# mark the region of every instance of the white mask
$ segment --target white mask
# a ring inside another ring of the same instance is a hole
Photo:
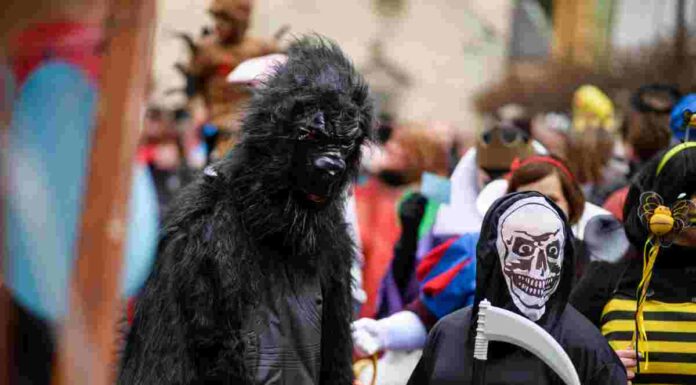
[[[565,239],[563,220],[543,197],[532,197],[519,200],[507,209],[501,217],[498,225],[496,245],[505,279],[513,301],[522,314],[533,321],[538,321],[545,312],[545,305],[549,298],[556,290],[560,281],[564,255]]]

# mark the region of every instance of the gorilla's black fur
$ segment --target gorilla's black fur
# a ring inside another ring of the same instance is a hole
[[[346,188],[358,170],[361,144],[372,134],[373,112],[366,84],[335,44],[317,36],[298,39],[289,49],[287,63],[278,67],[276,73],[255,92],[244,120],[242,139],[227,158],[214,165],[199,179],[186,188],[173,204],[162,233],[155,266],[138,300],[134,321],[128,337],[119,375],[119,384],[191,384],[196,383],[251,384],[254,376],[245,363],[248,345],[243,330],[246,320],[258,309],[261,293],[268,289],[279,271],[289,271],[295,281],[318,275],[324,300],[321,318],[320,384],[350,384],[352,380],[350,327],[351,309],[349,271],[354,250],[343,215]]]

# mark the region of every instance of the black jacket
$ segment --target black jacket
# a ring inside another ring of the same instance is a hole
[[[479,301],[486,298],[495,306],[522,314],[513,301],[504,276],[496,244],[500,231],[499,225],[510,208],[521,199],[541,197],[539,193],[518,193],[501,198],[493,205],[484,218],[481,236],[477,248],[477,288],[475,305],[458,311],[443,318],[431,332],[424,353],[409,382],[413,385],[470,384],[473,364],[473,341]],[[571,230],[564,219],[565,244],[563,248],[564,254],[557,288],[546,301],[544,313],[536,322],[555,338],[566,351],[573,362],[583,384],[627,384],[627,378],[623,366],[600,333],[588,320],[567,303],[571,289],[574,272],[573,250]],[[486,370],[487,384],[562,384],[561,379],[539,359],[521,348],[506,343],[494,342],[489,345],[489,354]],[[557,206],[548,203],[557,211]]]
[[[642,256],[632,247],[621,262],[614,264],[598,261],[590,264],[586,273],[574,289],[569,301],[574,306],[593,323],[599,327],[601,323],[601,317],[604,307],[611,298],[617,297],[635,299],[636,289],[642,277]],[[647,295],[648,299],[668,303],[682,303],[693,302],[696,297],[696,265],[693,261],[696,250],[675,245],[668,248],[662,249],[656,261]]]

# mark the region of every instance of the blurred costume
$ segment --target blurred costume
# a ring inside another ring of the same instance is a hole
[[[614,113],[614,107],[611,99],[598,88],[591,85],[584,85],[575,92],[573,99],[573,123],[566,157],[573,172],[580,182],[587,200],[597,205],[601,205],[611,193],[625,185],[625,177],[629,170],[621,142],[615,139],[616,127]]]
[[[362,271],[363,281],[363,287],[367,295],[366,301],[360,309],[360,317],[374,317],[377,310],[377,294],[382,280],[389,268],[389,264],[392,258],[394,244],[398,241],[401,230],[399,226],[397,209],[399,200],[403,194],[403,190],[388,186],[375,177],[371,177],[363,184],[355,187],[356,209],[364,262]]]
[[[468,150],[456,166],[451,178],[452,186],[452,194],[450,204],[441,206],[432,229],[433,236],[440,239],[433,242],[426,242],[419,245],[419,252],[421,256],[430,250],[442,241],[441,237],[449,237],[479,230],[483,214],[476,209],[476,199],[482,187],[479,182],[479,168],[487,173],[490,180],[495,180],[508,172],[513,159],[518,158],[523,158],[535,152],[546,152],[541,145],[530,139],[529,121],[519,121],[493,121],[479,134],[475,147]]]
[[[480,134],[477,140],[476,147],[468,150],[458,163],[451,177],[451,197],[450,204],[440,206],[433,226],[426,236],[419,242],[417,255],[419,260],[433,248],[452,237],[473,232],[478,232],[485,212],[481,212],[476,205],[476,201],[482,188],[479,182],[481,176],[479,170],[484,170],[492,181],[508,172],[513,159],[518,158],[523,158],[534,153],[543,154],[547,151],[537,142],[530,138],[528,128],[528,122],[523,121],[503,121],[493,122],[484,130]]]
[[[348,186],[358,172],[362,143],[372,135],[373,109],[366,84],[337,45],[319,37],[305,37],[290,45],[287,62],[261,87],[256,89],[244,120],[242,140],[225,159],[207,168],[202,177],[187,187],[174,204],[161,233],[157,262],[137,302],[132,328],[129,332],[119,375],[119,384],[190,384],[213,383],[238,384],[352,384],[350,325],[352,307],[350,270],[355,250],[345,218],[345,200]]]
[[[631,109],[625,122],[623,132],[624,140],[630,149],[631,154],[631,176],[637,172],[641,166],[656,154],[669,146],[672,135],[670,131],[670,114],[682,97],[680,92],[672,86],[657,84],[649,84],[641,87],[634,93],[631,99]]]
[[[427,198],[418,191],[407,191],[400,202],[398,209],[398,215],[401,226],[401,233],[393,248],[393,257],[388,271],[382,281],[379,289],[378,310],[375,318],[383,318],[404,309],[406,305],[416,298],[419,290],[415,274],[417,264],[416,255],[419,241],[429,232],[435,220],[440,203],[434,200]]]
[[[459,309],[469,306],[473,303],[475,290],[476,266],[475,260],[477,243],[479,238],[479,232],[465,234],[460,237],[451,239],[432,250],[421,262],[418,266],[417,275],[421,288],[420,300],[430,314],[437,320]],[[430,328],[435,324],[431,320],[431,324],[425,324]],[[428,316],[423,317],[420,311],[422,319],[433,318]]]
[[[583,132],[588,129],[592,129],[599,127],[606,129],[608,132],[612,133],[616,130],[614,112],[614,106],[610,98],[596,86],[590,85],[583,85],[575,91],[573,98],[573,122],[572,124],[573,130]]]
[[[137,156],[139,161],[147,166],[154,180],[158,199],[160,216],[164,214],[169,203],[180,189],[191,181],[193,177],[193,173],[188,164],[185,153],[182,135],[173,125],[172,119],[168,119],[159,111],[153,109],[148,112],[145,128],[143,132],[141,142],[138,148]]]
[[[191,38],[186,37],[191,51],[191,60],[185,68],[181,68],[187,79],[187,93],[190,98],[189,106],[194,117],[204,115],[208,126],[205,135],[215,136],[213,152],[213,159],[219,159],[239,140],[242,112],[251,95],[245,87],[235,84],[229,84],[226,80],[229,73],[241,63],[248,59],[277,52],[278,48],[275,42],[250,37],[246,35],[253,5],[253,0],[213,0],[209,12],[215,20],[215,32],[204,36],[195,44]]]
[[[631,177],[642,168],[644,164],[660,151],[666,148],[676,140],[683,140],[685,135],[683,120],[683,112],[687,109],[696,110],[695,95],[688,95],[682,98],[678,90],[670,86],[658,84],[641,86],[634,94],[631,100],[632,111],[629,113],[627,121],[624,125],[623,136],[629,150],[633,155],[630,160],[630,173],[626,176]],[[610,211],[614,216],[623,222],[623,209],[629,186],[627,185],[611,194],[603,204],[604,208]]]
[[[691,237],[686,244],[669,244],[689,226],[687,219],[693,221],[694,205],[685,201],[693,198],[696,193],[696,143],[686,143],[679,148],[666,151],[649,161],[632,182],[624,209],[625,230],[633,246],[621,263],[594,262],[572,293],[571,303],[592,322],[599,327],[614,350],[635,349],[645,357],[639,363],[639,371],[631,382],[639,384],[684,384],[696,382],[696,376],[691,358],[696,352],[692,342],[696,337],[696,330],[689,321],[696,317],[696,284],[696,268],[693,229],[689,229]],[[659,205],[670,209],[668,216],[673,219],[673,226],[658,235],[654,225],[661,220],[651,221]],[[679,210],[680,206],[692,206],[687,210]],[[651,202],[658,196],[659,202]]]
[[[696,94],[692,94],[684,95],[674,107],[671,112],[670,127],[674,139],[680,141],[696,141],[696,134],[693,128],[696,125],[693,121],[693,114],[692,116],[691,121],[685,121],[686,116],[684,112],[688,111],[692,114],[696,111]],[[689,135],[687,140],[687,131]]]
[[[514,312],[535,322],[553,336],[569,355],[583,384],[627,384],[626,374],[620,360],[611,350],[598,330],[567,302],[574,277],[572,235],[561,209],[540,194],[531,192],[511,194],[497,201],[486,214],[476,252],[476,291],[474,305],[445,316],[432,330],[420,361],[408,382],[413,385],[442,384],[470,384],[473,364],[474,338],[478,308],[477,304],[485,298],[495,306]],[[537,357],[523,349],[509,344],[495,342],[489,344],[486,378],[488,384],[563,384],[561,380]],[[535,222],[528,218],[539,218]]]
[[[446,178],[448,167],[448,156],[444,140],[431,131],[428,125],[410,123],[394,129],[385,146],[385,158],[375,178],[370,179],[365,185],[356,187],[356,194],[365,262],[363,272],[367,300],[361,311],[361,316],[373,317],[381,310],[378,306],[382,305],[380,289],[385,280],[394,282],[389,273],[391,264],[396,263],[399,270],[412,271],[415,265],[409,265],[413,258],[401,258],[415,253],[417,242],[421,233],[421,216],[433,218],[437,208],[437,202],[425,202],[422,207],[411,204],[413,197],[419,195],[416,191],[419,186],[422,174],[426,171]],[[410,214],[414,211],[424,211],[423,214],[416,213]],[[399,241],[401,233],[401,239],[409,239],[404,242]]]

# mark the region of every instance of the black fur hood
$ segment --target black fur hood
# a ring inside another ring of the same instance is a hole
[[[287,62],[279,66],[263,85],[254,91],[242,125],[242,139],[226,158],[213,167],[230,190],[243,225],[249,236],[265,243],[280,243],[294,256],[315,254],[322,234],[330,234],[338,227],[344,227],[343,209],[348,187],[357,176],[362,145],[372,137],[374,121],[372,100],[366,83],[336,44],[319,36],[308,36],[298,40],[289,47]],[[346,170],[328,204],[319,208],[307,207],[293,197],[293,189],[296,179],[292,172],[293,156],[301,144],[298,139],[302,125],[301,119],[314,110],[323,110],[327,120],[338,126],[349,127],[354,138],[351,152],[345,160]]]

